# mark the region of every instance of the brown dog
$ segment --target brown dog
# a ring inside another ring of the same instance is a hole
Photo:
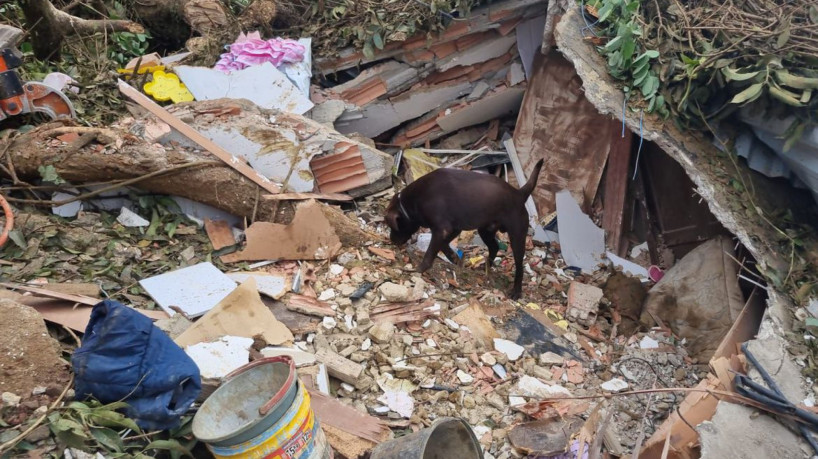
[[[394,196],[386,210],[385,219],[391,230],[390,239],[397,245],[404,245],[420,227],[430,228],[432,233],[431,242],[418,269],[421,273],[429,269],[440,250],[453,263],[458,263],[459,259],[450,248],[449,243],[463,231],[476,229],[489,250],[489,256],[486,262],[487,275],[499,249],[495,236],[497,231],[507,232],[515,261],[515,272],[514,285],[508,297],[518,299],[521,295],[523,272],[523,261],[528,224],[528,213],[524,204],[535,187],[543,162],[542,158],[536,165],[527,183],[521,189],[515,189],[497,176],[456,169],[442,168],[425,175]]]

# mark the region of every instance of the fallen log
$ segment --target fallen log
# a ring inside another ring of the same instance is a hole
[[[148,115],[137,119],[129,119],[107,128],[74,127],[68,122],[49,123],[5,141],[0,140],[0,153],[7,152],[1,162],[8,165],[2,173],[15,181],[40,179],[40,166],[53,166],[58,176],[74,186],[107,183],[111,189],[130,184],[151,193],[174,195],[197,201],[254,221],[274,221],[275,209],[288,207],[279,201],[265,198],[269,193],[214,156]],[[355,187],[344,191],[353,196],[362,196],[390,186],[392,157],[304,117],[261,109],[249,102],[224,99],[180,104],[171,108],[172,113],[236,155],[237,159],[246,158],[259,171],[266,168],[267,175],[284,185],[282,189],[289,192],[289,185],[307,187],[298,191],[307,192],[326,184],[336,187]],[[344,176],[327,179],[313,177],[308,167],[312,158],[332,159],[336,157],[348,165],[351,153],[358,157],[356,179],[347,184]],[[366,241],[379,238],[363,231],[337,209],[325,205],[324,210],[333,225],[341,228],[339,235],[343,243]],[[237,142],[242,135],[246,141]]]
[[[136,178],[171,169],[184,164],[206,162],[210,164],[199,167],[175,170],[165,174],[145,179],[138,183],[139,188],[149,192],[180,196],[219,208],[239,216],[252,218],[254,211],[258,220],[272,219],[275,202],[260,200],[261,188],[228,166],[217,164],[215,158],[202,151],[176,146],[167,147],[140,138],[123,129],[112,128],[104,130],[104,139],[100,133],[96,141],[76,150],[71,149],[70,143],[56,138],[71,130],[62,126],[56,127],[53,123],[37,127],[28,133],[15,137],[7,146],[7,155],[13,172],[23,181],[40,178],[39,167],[53,165],[58,176],[78,188],[86,183],[111,182]]]

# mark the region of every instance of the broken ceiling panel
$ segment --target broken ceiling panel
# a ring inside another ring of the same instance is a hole
[[[314,174],[310,167],[313,157],[356,151],[363,169],[358,171],[358,180],[346,183],[341,188],[353,195],[365,191],[369,193],[382,190],[391,184],[390,177],[393,160],[391,156],[367,145],[344,136],[326,126],[299,115],[262,109],[247,101],[222,99],[212,101],[178,104],[171,109],[173,113],[187,122],[204,135],[236,156],[245,160],[257,171],[275,182],[285,184],[284,191],[295,192],[313,192],[316,187]],[[184,141],[172,135],[165,140]],[[334,161],[330,159],[318,163],[324,166]],[[322,177],[318,184],[320,190]]]

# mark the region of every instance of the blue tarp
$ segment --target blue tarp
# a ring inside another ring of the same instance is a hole
[[[115,301],[106,300],[94,306],[81,346],[73,355],[72,364],[75,375],[75,391],[78,399],[94,398],[105,404],[122,400],[130,405],[125,414],[146,430],[161,430],[173,428],[179,425],[180,417],[187,412],[201,391],[201,381],[198,367],[186,353],[144,315]]]

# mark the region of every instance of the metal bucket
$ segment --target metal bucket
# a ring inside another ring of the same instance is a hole
[[[465,420],[458,418],[442,418],[430,427],[414,433],[380,444],[373,449],[370,459],[482,459],[483,455],[480,445],[471,428]]]
[[[297,379],[293,360],[287,356],[277,356],[257,360],[236,370],[225,377],[225,381],[201,406],[194,418],[192,427],[194,435],[207,446],[216,458],[330,459],[333,455],[322,429],[311,408],[309,393]]]

